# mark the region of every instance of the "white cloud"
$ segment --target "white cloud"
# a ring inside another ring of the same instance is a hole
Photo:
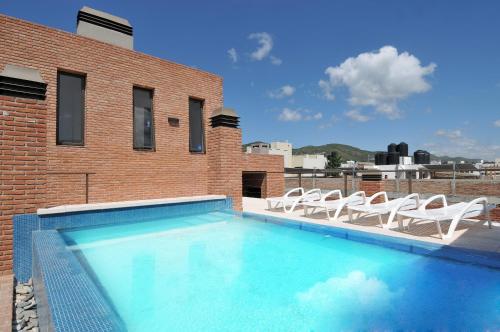
[[[427,143],[426,145],[429,149],[431,153],[441,156],[448,156],[457,157],[457,156],[469,158],[492,160],[500,156],[500,145],[494,144],[489,144],[484,142],[480,142],[473,138],[468,137],[460,130],[447,130],[441,129],[435,132],[435,136],[437,136],[437,141]]]
[[[318,120],[322,119],[323,115],[321,112],[316,113],[311,115],[307,115],[303,118],[306,120]]]
[[[358,110],[354,109],[347,112],[345,112],[345,115],[352,120],[358,122],[366,122],[370,120],[371,118],[368,116],[363,114]]]
[[[328,100],[332,101],[335,100],[335,97],[333,93],[333,88],[329,83],[329,82],[324,80],[320,80],[318,84],[322,91],[323,91],[324,97]]]
[[[232,48],[228,50],[227,53],[232,62],[235,63],[238,61],[238,54],[235,48]]]
[[[320,124],[318,128],[321,129],[325,129],[333,127],[340,119],[335,115],[332,115],[329,120],[326,121]]]
[[[495,121],[494,122],[494,126],[496,127],[500,127],[500,119]]]
[[[290,85],[285,85],[276,90],[268,92],[268,95],[270,98],[279,99],[286,97],[290,97],[291,96],[295,93],[296,89],[296,88]]]
[[[261,60],[268,56],[271,51],[273,47],[273,41],[271,35],[266,32],[262,32],[258,33],[252,33],[247,37],[252,40],[257,40],[259,46],[255,51],[250,54],[250,57],[254,60],[260,61]]]
[[[288,122],[300,121],[302,118],[302,114],[297,110],[293,110],[288,108],[284,108],[280,114],[279,116],[279,120],[283,121]]]
[[[457,139],[463,136],[461,130],[448,130],[440,129],[436,131],[435,135],[443,137],[446,137],[453,140],[453,139]]]
[[[282,64],[282,60],[279,58],[272,55],[271,54],[270,59],[272,64],[274,65],[278,65],[278,66]]]
[[[362,53],[355,57],[350,57],[338,66],[334,67],[328,67],[325,72],[329,77],[328,81],[320,80],[319,85],[325,93],[326,99],[333,99],[333,90],[338,87],[345,86],[349,92],[349,103],[354,106],[373,106],[375,110],[391,119],[400,118],[400,112],[397,103],[413,94],[427,92],[432,87],[424,78],[434,72],[436,65],[432,63],[426,66],[422,66],[419,59],[407,52],[398,53],[397,49],[392,46],[385,46],[375,52]]]
[[[323,115],[321,112],[318,112],[314,113],[309,110],[305,109],[297,109],[283,108],[282,112],[279,115],[278,119],[281,121],[289,122],[306,121],[318,120],[322,119]]]

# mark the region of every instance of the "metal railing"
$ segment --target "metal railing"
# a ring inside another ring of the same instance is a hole
[[[385,191],[394,197],[398,197],[415,192],[425,195],[438,194],[443,194],[455,199],[466,199],[479,196],[487,196],[496,204],[500,204],[500,168],[474,169],[451,165],[429,165],[420,169],[404,169],[404,165],[391,170],[367,169],[354,167],[350,168],[324,169],[285,168],[283,172],[287,188],[291,188],[293,185],[303,187],[307,189],[318,188],[326,190],[341,189],[344,195],[357,191],[360,180],[369,181],[375,180],[384,182]]]

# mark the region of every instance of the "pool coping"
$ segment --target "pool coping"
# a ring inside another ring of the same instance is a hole
[[[168,198],[144,200],[122,201],[115,202],[97,203],[70,205],[64,205],[47,208],[41,208],[37,210],[37,215],[43,216],[48,215],[69,213],[78,212],[102,210],[124,208],[128,208],[159,205],[181,203],[196,202],[226,199],[227,195],[204,195],[200,196],[188,196],[184,197]]]
[[[487,268],[500,269],[500,253],[457,247],[445,244],[441,244],[409,239],[382,234],[377,234],[366,231],[349,229],[332,225],[326,225],[307,222],[252,212],[243,211],[239,214],[244,217],[249,217],[259,221],[302,230],[336,237],[345,239],[379,246],[420,255],[440,258]]]

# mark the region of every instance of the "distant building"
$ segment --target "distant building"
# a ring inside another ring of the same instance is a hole
[[[260,142],[255,142],[248,146],[247,145],[246,153],[262,154],[281,155],[284,157],[284,167],[289,168],[293,167],[292,156],[292,144],[286,142],[282,142],[278,141],[269,143],[258,141]]]
[[[327,164],[327,158],[322,154],[316,154],[312,155],[310,154],[305,154],[303,155],[293,155],[292,158],[293,167],[297,168],[316,169],[325,169]]]

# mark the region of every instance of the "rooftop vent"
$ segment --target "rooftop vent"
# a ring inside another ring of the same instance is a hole
[[[129,22],[125,19],[103,12],[85,6],[78,12],[77,21],[77,34],[122,47],[130,49],[133,49],[133,29]]]

